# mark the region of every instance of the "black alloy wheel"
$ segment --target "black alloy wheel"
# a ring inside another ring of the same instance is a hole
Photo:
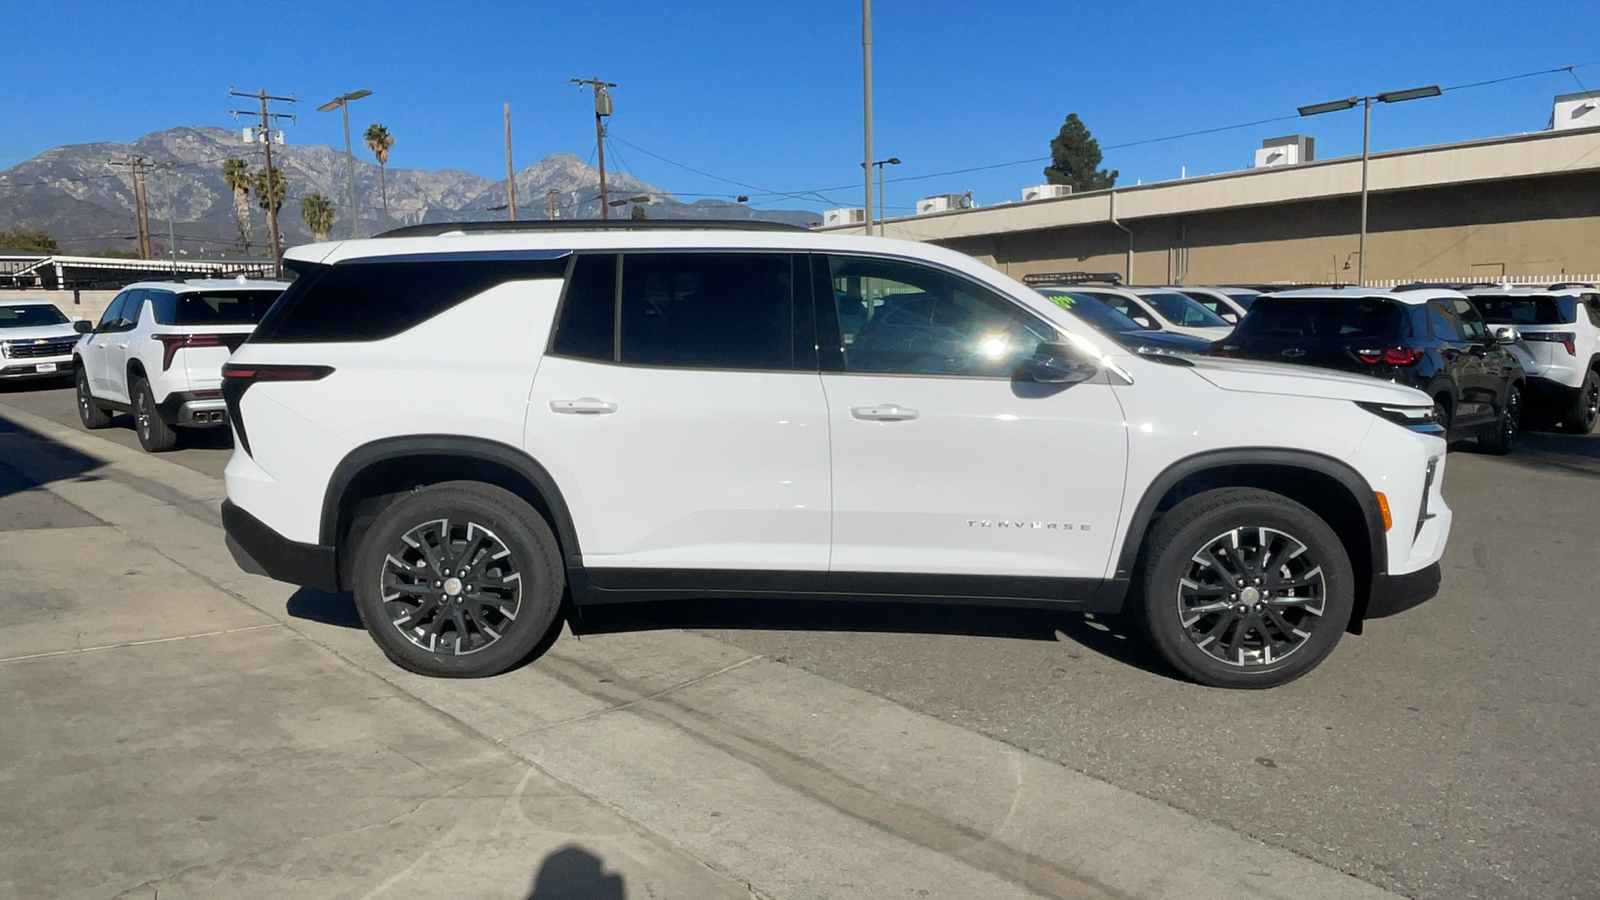
[[[1600,419],[1600,375],[1591,369],[1586,374],[1576,397],[1563,418],[1562,423],[1565,429],[1575,434],[1590,434]]]
[[[448,482],[410,492],[379,513],[360,542],[352,575],[356,606],[369,633],[393,662],[410,671],[438,677],[484,677],[511,669],[532,654],[556,624],[566,583],[558,545],[546,521],[514,493],[476,482]]]
[[[80,420],[87,430],[97,430],[107,427],[111,421],[111,417],[93,398],[88,377],[86,371],[80,366],[75,371],[76,397]]]
[[[1310,509],[1280,494],[1249,488],[1225,488],[1200,493],[1177,504],[1159,520],[1149,535],[1140,596],[1132,606],[1145,632],[1166,660],[1183,675],[1206,685],[1236,688],[1267,688],[1287,683],[1316,667],[1335,647],[1348,624],[1354,606],[1353,573],[1347,550],[1332,529]]]
[[[148,380],[138,377],[131,384],[134,405],[135,430],[142,448],[147,452],[156,453],[169,451],[177,447],[178,437],[176,430],[165,421],[156,404]]]
[[[1516,385],[1511,385],[1502,407],[1501,414],[1494,424],[1493,431],[1479,439],[1480,446],[1485,452],[1496,455],[1504,455],[1510,453],[1520,435],[1523,404],[1521,389]]]

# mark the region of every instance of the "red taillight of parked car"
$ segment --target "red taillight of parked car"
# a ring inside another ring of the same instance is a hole
[[[1225,344],[1218,342],[1211,345],[1211,354],[1216,356],[1232,358],[1236,358],[1240,356],[1241,346],[1236,344]]]
[[[163,371],[169,369],[178,350],[184,348],[194,348],[227,346],[230,351],[236,350],[249,335],[231,334],[154,334],[153,337],[162,343],[164,349],[163,356]]]
[[[1413,348],[1396,347],[1392,348],[1365,350],[1356,350],[1356,356],[1364,363],[1371,365],[1380,365],[1401,366],[1414,364],[1424,356],[1423,351]]]
[[[1568,355],[1576,356],[1575,341],[1577,335],[1573,332],[1535,332],[1522,332],[1520,336],[1525,341],[1545,342],[1558,343],[1563,345]]]

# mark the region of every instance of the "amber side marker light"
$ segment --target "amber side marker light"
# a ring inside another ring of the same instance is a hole
[[[1381,513],[1385,532],[1389,531],[1392,527],[1392,516],[1389,504],[1386,495],[1381,492],[1375,492],[1375,497]]]

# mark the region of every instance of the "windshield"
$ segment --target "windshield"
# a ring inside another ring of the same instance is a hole
[[[1237,290],[1224,290],[1223,292],[1228,296],[1236,303],[1247,311],[1252,308],[1252,304],[1257,297],[1261,296],[1260,292]]]
[[[1174,292],[1140,294],[1141,299],[1154,308],[1159,315],[1176,325],[1184,327],[1214,327],[1229,328],[1229,323],[1188,296]]]
[[[1240,325],[1237,333],[1238,337],[1355,339],[1374,338],[1397,341],[1404,315],[1397,304],[1382,299],[1289,299],[1277,297],[1263,297],[1258,299]]]
[[[70,321],[53,305],[30,304],[28,305],[0,305],[0,328],[18,328],[66,324]]]
[[[168,310],[158,310],[158,321],[178,326],[250,325],[258,323],[279,295],[280,291],[240,290],[236,291],[209,291],[184,293],[176,296],[175,307],[170,316],[162,315]]]
[[[1150,330],[1144,328],[1131,319],[1101,302],[1094,296],[1063,291],[1040,292],[1059,307],[1067,309],[1092,326],[1107,333],[1123,333]]]
[[[1521,296],[1479,296],[1471,297],[1486,323],[1513,325],[1553,325],[1573,323],[1576,319],[1576,307],[1572,298],[1547,295]]]

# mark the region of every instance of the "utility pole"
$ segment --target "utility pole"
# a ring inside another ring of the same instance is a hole
[[[862,35],[864,70],[864,172],[865,178],[864,233],[870,235],[872,231],[873,214],[872,167],[874,160],[873,138],[871,5],[869,0],[862,0]]]
[[[175,277],[178,272],[178,267],[174,220],[175,216],[175,206],[172,189],[168,177],[168,172],[174,165],[173,161],[154,166],[160,174],[163,190],[166,200],[169,229],[169,250],[172,272]]]
[[[553,221],[557,218],[555,202],[555,198],[559,192],[555,189],[547,189],[547,196],[549,212],[548,211],[549,219]]]
[[[568,80],[581,86],[588,85],[592,88],[595,98],[595,116],[599,170],[601,209],[602,219],[609,219],[609,201],[606,177],[604,154],[604,132],[603,119],[612,114],[612,102],[608,90],[618,85],[604,82],[597,79],[573,79]]]
[[[144,156],[131,156],[125,161],[110,161],[110,165],[128,168],[132,175],[135,197],[135,208],[140,258],[147,260],[152,258],[153,250],[150,237],[145,186],[145,175],[150,163]]]
[[[512,148],[511,121],[510,104],[506,103],[504,109],[505,120],[506,160],[508,179],[508,199],[509,221],[516,221],[517,217]]]
[[[264,198],[269,221],[269,232],[275,277],[282,278],[282,261],[279,237],[277,204],[273,202],[275,178],[272,161],[273,130],[271,126],[276,120],[286,118],[296,122],[296,116],[289,114],[270,113],[268,102],[299,102],[293,96],[281,97],[268,95],[264,89],[255,94],[242,93],[230,89],[230,97],[248,97],[259,100],[259,112],[232,110],[234,116],[259,114],[261,122],[260,132],[253,136],[254,140],[263,143],[265,150],[265,182],[268,196]],[[253,138],[247,133],[247,140]]]

